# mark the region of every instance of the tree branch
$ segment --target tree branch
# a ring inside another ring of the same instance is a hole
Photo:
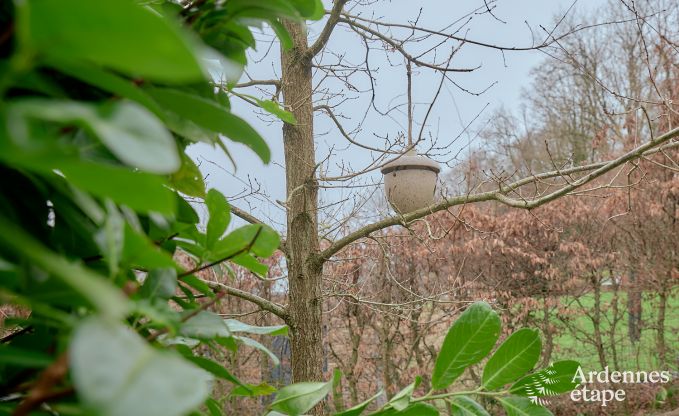
[[[515,208],[530,209],[538,207],[559,198],[622,165],[632,160],[647,156],[672,148],[679,147],[679,141],[660,146],[679,135],[679,128],[676,128],[641,145],[613,160],[542,173],[524,178],[507,185],[502,185],[497,190],[468,195],[464,195],[447,198],[437,204],[400,216],[393,216],[371,224],[359,229],[336,241],[318,255],[321,262],[326,261],[343,248],[355,241],[368,236],[374,232],[387,227],[399,224],[405,225],[414,220],[454,206],[485,201],[496,201]],[[525,185],[546,179],[579,173],[590,172],[576,180],[570,182],[555,191],[538,198],[526,199],[518,199],[506,196],[511,192]]]
[[[335,0],[332,10],[330,11],[328,20],[316,41],[306,50],[305,54],[308,59],[312,58],[318,54],[326,45],[338,21],[344,5],[349,1],[347,0]]]
[[[376,30],[345,17],[339,17],[338,22],[346,23],[350,26],[352,30],[361,36],[366,37],[365,32],[381,40],[403,55],[407,60],[421,67],[425,67],[444,72],[472,72],[478,69],[480,67],[468,68],[452,68],[429,63],[418,59],[406,51],[402,45],[402,44]]]
[[[252,80],[245,82],[237,84],[232,88],[244,88],[253,86],[266,85],[270,85],[275,86],[280,89],[280,84],[281,84],[280,80],[272,79],[270,80]]]
[[[260,224],[265,225],[265,223],[256,217],[249,213],[241,209],[231,205],[230,209],[232,213],[247,222],[251,224]],[[278,249],[285,253],[286,251],[285,240],[281,239]]]
[[[381,149],[357,142],[351,138],[333,112],[330,106],[323,104],[313,107],[314,111],[323,111],[329,116],[336,126],[343,137],[352,144],[365,149],[368,150],[381,153],[397,154],[399,155],[403,153],[399,151],[394,151],[387,149]],[[413,147],[411,143],[408,147]]]
[[[274,314],[287,322],[289,318],[286,308],[280,305],[268,300],[251,293],[225,285],[221,283],[203,279],[199,279],[214,290],[222,291],[231,296],[237,297],[252,303],[265,310]]]

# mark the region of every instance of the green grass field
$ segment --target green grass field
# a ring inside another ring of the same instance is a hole
[[[658,359],[656,340],[657,332],[655,328],[658,309],[657,295],[650,292],[644,293],[642,307],[642,329],[640,341],[634,344],[629,340],[626,292],[618,292],[618,309],[622,316],[615,326],[615,336],[613,341],[610,332],[614,314],[611,307],[613,293],[605,291],[602,295],[602,309],[603,313],[601,328],[608,366],[614,369],[613,344],[617,352],[618,370],[655,370],[661,368]],[[555,317],[554,322],[558,327],[554,341],[553,360],[566,359],[574,359],[579,361],[585,371],[602,369],[594,343],[585,340],[586,336],[593,337],[594,327],[590,318],[585,315],[583,311],[593,312],[594,297],[591,293],[580,297],[580,305],[574,302],[572,297],[562,297],[562,303],[575,313],[569,324],[576,330],[570,330],[559,320]],[[679,371],[679,288],[675,288],[668,301],[665,324],[665,340],[667,351],[667,363],[670,369]]]

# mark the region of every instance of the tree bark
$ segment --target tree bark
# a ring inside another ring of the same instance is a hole
[[[665,338],[665,325],[668,295],[667,284],[661,284],[661,289],[659,293],[659,302],[657,322],[656,324],[657,328],[657,334],[656,341],[658,357],[658,360],[660,364],[660,368],[665,369],[667,362],[667,350]],[[667,276],[668,282],[671,276]]]
[[[315,147],[313,133],[313,122],[311,58],[306,54],[308,47],[305,26],[297,22],[286,22],[285,25],[293,40],[293,47],[289,50],[282,50],[282,91],[286,109],[292,112],[298,122],[294,125],[285,123],[283,129],[286,176],[287,239],[286,243],[289,290],[288,323],[291,330],[291,361],[293,382],[323,381],[322,364],[323,355],[322,340],[322,300],[321,296],[322,264],[318,259],[319,248],[317,218],[318,183],[315,174]]]
[[[632,344],[636,344],[640,340],[641,332],[642,306],[642,298],[640,284],[637,274],[636,266],[632,265],[629,272],[629,286],[627,294],[628,320],[628,328],[629,338]]]

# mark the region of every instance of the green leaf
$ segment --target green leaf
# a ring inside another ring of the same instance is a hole
[[[299,11],[300,15],[310,20],[318,20],[322,18],[324,14],[324,8],[322,2],[319,0],[291,0],[291,2],[295,7]]]
[[[379,392],[367,400],[361,403],[342,412],[336,414],[335,416],[358,416],[375,400],[383,394],[383,391],[379,391]]]
[[[145,280],[140,292],[143,297],[147,298],[160,297],[158,298],[168,299],[174,296],[177,288],[177,274],[176,269],[172,268],[151,269]]]
[[[297,124],[297,121],[292,113],[281,108],[278,103],[270,100],[261,100],[257,99],[257,102],[260,107],[266,111],[274,115],[284,122],[294,125]]]
[[[202,174],[193,160],[184,153],[181,153],[181,168],[170,176],[169,181],[171,186],[176,190],[186,195],[195,197],[204,198],[206,195],[205,185]]]
[[[556,362],[544,369],[522,378],[512,385],[510,389],[510,393],[520,396],[537,397],[551,396],[569,392],[578,386],[578,382],[574,381],[580,364],[575,361],[566,360]]]
[[[120,71],[132,76],[138,76],[167,83],[178,83],[195,82],[204,79],[205,72],[199,58],[194,51],[198,49],[190,37],[184,34],[178,24],[131,0],[96,2],[85,0],[41,0],[18,3],[19,20],[26,23],[26,29],[18,32],[27,36],[20,40],[28,47],[45,55],[91,62]]]
[[[0,240],[4,247],[36,266],[56,277],[84,297],[99,311],[106,317],[119,318],[125,315],[130,309],[130,304],[127,298],[105,278],[76,263],[69,262],[66,258],[51,251],[27,234],[20,228],[0,216]]]
[[[162,174],[175,172],[180,166],[180,160],[175,141],[170,133],[156,116],[144,107],[132,101],[118,101],[97,106],[73,101],[41,99],[25,99],[11,104],[8,113],[8,127],[16,143],[21,143],[30,140],[31,130],[29,126],[31,120],[40,120],[65,124],[74,124],[90,131],[114,154],[124,163],[148,172]]]
[[[220,133],[232,140],[246,145],[252,150],[267,164],[270,160],[270,151],[264,139],[246,122],[215,102],[197,95],[172,89],[153,88],[148,90],[149,94],[167,111],[183,118],[190,120],[198,126]]]
[[[180,330],[180,333],[185,336],[200,339],[213,339],[219,337],[231,337],[231,334],[223,319],[218,315],[212,312],[202,311],[184,322]]]
[[[232,258],[230,261],[241,266],[252,272],[258,276],[265,277],[268,271],[268,266],[260,262],[254,257],[251,255],[243,253],[239,255]]]
[[[443,389],[449,386],[467,367],[480,361],[492,350],[500,334],[501,322],[498,316],[486,302],[477,302],[470,306],[455,322],[446,335],[436,361],[432,378],[432,388],[437,389]]]
[[[513,381],[524,375],[534,367],[540,357],[541,349],[541,340],[538,331],[532,329],[524,328],[515,332],[508,337],[488,361],[485,366],[482,378],[484,388],[488,390],[494,390],[503,386],[508,383]]]
[[[126,224],[125,235],[125,241],[123,251],[123,261],[125,264],[149,270],[159,268],[175,268],[177,267],[172,257],[155,245],[149,239],[146,235],[138,232],[131,228],[130,224]]]
[[[450,401],[453,411],[451,416],[490,416],[489,414],[482,406],[472,399],[466,396],[459,396]]]
[[[279,39],[284,50],[290,50],[293,46],[293,41],[289,33],[285,27],[279,21],[271,19],[269,22],[276,35]]]
[[[282,412],[287,415],[296,416],[302,415],[311,409],[318,403],[325,398],[332,388],[332,381],[327,382],[306,382],[293,384],[285,387],[279,390],[274,400],[270,405],[270,409]]]
[[[226,319],[225,322],[227,326],[231,332],[244,332],[253,334],[266,335],[270,335],[274,336],[279,335],[288,335],[288,325],[262,326],[255,326],[244,323],[234,319]]]
[[[177,355],[166,351],[159,351],[148,345],[144,339],[127,327],[96,317],[91,317],[82,322],[76,329],[69,350],[70,365],[72,377],[80,398],[98,413],[108,415],[123,415],[142,414],[146,416],[178,416],[183,415],[201,405],[209,394],[210,375],[203,370],[196,367]]]
[[[262,344],[255,340],[254,339],[242,336],[235,336],[234,334],[233,338],[243,344],[261,351],[268,355],[272,362],[276,366],[280,364],[280,360],[275,354]]]
[[[205,200],[208,209],[209,217],[206,230],[206,248],[211,249],[214,245],[223,235],[231,219],[230,212],[230,207],[224,196],[218,191],[214,189],[210,189]]]
[[[542,406],[534,404],[530,399],[522,397],[518,397],[514,397],[500,398],[498,399],[508,416],[553,416],[552,412]]]
[[[266,225],[256,224],[251,224],[239,228],[233,231],[214,245],[212,254],[208,260],[215,260],[235,255],[249,247],[249,251],[260,257],[266,258],[272,255],[278,247],[280,243],[278,235],[275,231]]]
[[[392,397],[389,403],[393,408],[399,411],[406,409],[409,405],[412,398],[412,395],[421,382],[421,377],[417,376],[414,382],[409,385]]]
[[[165,183],[161,177],[140,172],[135,172],[126,168],[83,162],[69,162],[59,163],[57,167],[73,185],[93,195],[105,198],[109,198],[116,202],[126,205],[139,212],[157,212],[165,214],[173,214],[176,209],[176,201],[172,192],[164,186]]]
[[[32,368],[40,368],[48,366],[53,362],[53,358],[46,354],[37,351],[18,348],[4,344],[0,344],[0,365],[7,365]]]
[[[232,374],[224,367],[220,364],[209,359],[204,357],[200,357],[192,355],[184,355],[184,358],[217,377],[238,385],[244,384],[236,377]]]
[[[205,404],[209,411],[211,416],[220,416],[223,414],[221,405],[215,400],[209,397],[205,403]]]
[[[392,408],[386,409],[369,415],[373,416],[439,416],[439,411],[434,407],[428,404],[424,403],[416,403],[409,406],[405,409],[400,411]]]
[[[125,222],[117,207],[108,199],[106,204],[107,210],[107,215],[102,228],[95,234],[94,239],[101,251],[108,264],[111,277],[118,275],[119,265],[122,255],[124,240],[124,236]]]
[[[98,66],[82,62],[51,58],[46,64],[57,69],[61,72],[75,78],[118,96],[127,98],[136,102],[145,107],[159,117],[163,116],[162,110],[155,101],[131,80],[122,77],[110,71],[108,71]]]
[[[188,275],[187,276],[183,276],[180,280],[188,285],[192,288],[207,296],[211,297],[215,296],[213,290],[203,281],[193,275]]]
[[[176,221],[189,224],[195,224],[199,223],[200,219],[196,212],[190,204],[182,197],[178,194],[176,194],[177,210]]]
[[[263,396],[270,395],[276,393],[277,389],[274,387],[266,383],[261,383],[258,385],[247,384],[244,386],[239,386],[233,389],[230,394],[236,396]]]

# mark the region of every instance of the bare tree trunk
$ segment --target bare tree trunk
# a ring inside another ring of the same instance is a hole
[[[601,319],[602,315],[601,304],[601,280],[595,271],[591,278],[594,289],[594,308],[592,321],[594,332],[594,336],[597,352],[601,366],[604,368],[608,365],[607,363],[603,339],[601,331]]]
[[[609,275],[612,281],[613,289],[613,296],[611,302],[613,320],[610,326],[609,339],[610,339],[609,346],[611,351],[614,368],[616,370],[620,369],[618,356],[616,335],[617,337],[617,327],[620,319],[619,302],[619,296],[620,282],[617,281],[613,271],[609,269]]]
[[[630,341],[634,344],[640,339],[641,331],[642,304],[640,284],[635,266],[632,266],[629,274],[629,285],[627,294],[628,298],[628,329]]]
[[[306,53],[308,47],[305,27],[300,23],[287,22],[286,26],[293,40],[293,48],[282,52],[282,91],[286,108],[293,113],[297,121],[295,125],[285,123],[283,129],[284,148],[286,169],[287,213],[287,261],[289,285],[289,325],[291,329],[291,361],[293,382],[323,380],[322,367],[323,352],[322,341],[322,301],[321,297],[322,265],[317,256],[319,249],[317,219],[318,184],[315,175],[315,149],[313,133],[312,82],[311,59]]]
[[[661,284],[661,289],[659,293],[659,306],[656,326],[657,328],[657,336],[656,340],[658,353],[658,357],[660,368],[665,368],[666,364],[667,351],[665,337],[665,325],[667,305],[668,296],[667,293],[667,284]],[[671,276],[667,276],[667,280],[671,279]]]
[[[548,297],[545,295],[543,298],[543,332],[544,336],[543,353],[541,364],[543,366],[547,366],[551,361],[553,351],[554,343],[554,332],[551,321],[552,317],[551,316]]]

